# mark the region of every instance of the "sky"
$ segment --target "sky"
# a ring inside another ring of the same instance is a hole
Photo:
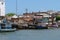
[[[43,11],[52,10],[56,11],[60,11],[60,0],[17,0],[17,14],[22,14],[26,12],[26,9],[28,9],[28,12],[34,12]],[[15,13],[16,13],[16,0],[5,0],[6,4],[6,13],[12,13],[10,12]]]

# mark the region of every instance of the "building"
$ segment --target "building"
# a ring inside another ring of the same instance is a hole
[[[49,21],[48,24],[49,22],[48,26],[53,27],[54,23],[56,23],[56,18],[57,12],[55,11],[49,10],[51,11],[47,11],[47,13],[51,16],[49,17]]]
[[[28,21],[29,22],[33,20],[34,14],[30,13],[24,13],[23,16],[25,17],[23,17],[25,21]]]
[[[0,0],[0,16],[5,16],[5,0]]]
[[[35,12],[34,15],[35,13],[35,17],[34,17],[38,22],[42,22],[43,23],[48,24],[48,20],[50,16],[47,12]]]

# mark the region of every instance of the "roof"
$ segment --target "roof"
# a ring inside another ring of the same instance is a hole
[[[19,17],[15,15],[13,16],[11,17],[13,18],[17,18]]]

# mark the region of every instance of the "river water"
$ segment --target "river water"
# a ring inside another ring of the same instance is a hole
[[[50,29],[38,30],[20,30],[13,32],[0,32],[0,40],[60,40],[60,28],[56,29]]]

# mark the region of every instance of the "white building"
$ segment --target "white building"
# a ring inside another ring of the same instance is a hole
[[[0,0],[0,16],[5,16],[5,0]]]

